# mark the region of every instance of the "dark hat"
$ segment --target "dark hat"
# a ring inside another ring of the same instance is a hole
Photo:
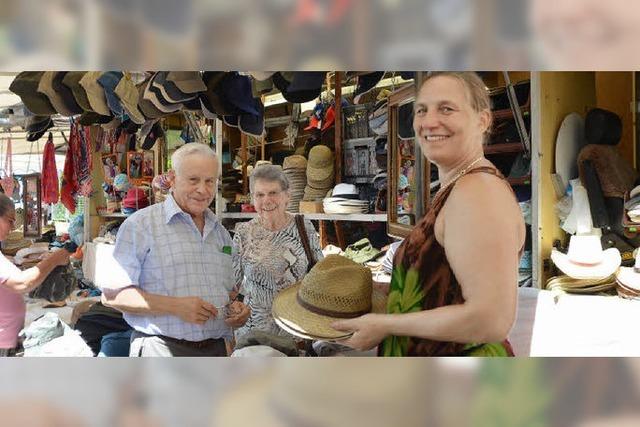
[[[69,87],[64,84],[64,80],[68,72],[59,72],[55,74],[52,82],[54,90],[60,95],[65,106],[68,111],[72,113],[71,115],[83,114],[84,110],[77,102],[74,96],[73,92]]]
[[[257,115],[259,114],[256,108],[255,101],[252,94],[251,87],[251,82],[248,76],[241,75],[236,72],[225,73],[224,78],[220,85],[223,97],[223,102],[225,102],[235,110],[232,114],[245,114],[245,113]]]
[[[140,130],[141,126],[134,122],[129,118],[128,118],[122,122],[118,127],[118,128],[122,129],[126,134],[132,135],[136,133]],[[135,151],[135,144],[133,144],[131,149]]]
[[[103,87],[107,102],[107,104],[112,113],[117,116],[121,116],[126,113],[119,99],[115,93],[115,89],[119,82],[123,78],[123,73],[118,71],[110,71],[102,74],[98,79],[98,83]]]
[[[38,86],[44,73],[43,71],[35,72],[28,71],[19,73],[9,87],[10,91],[19,96],[26,107],[30,112],[36,115],[45,116],[51,115],[57,113],[47,96],[38,91]]]
[[[224,100],[222,92],[222,84],[226,74],[225,72],[211,71],[207,71],[203,73],[203,80],[208,89],[201,94],[200,98],[203,108],[209,112],[220,116],[232,114],[234,113],[235,109]]]
[[[142,148],[144,150],[150,150],[155,144],[157,139],[164,137],[164,132],[161,125],[159,121],[149,121],[144,124],[142,128],[141,135],[141,139],[143,139]]]
[[[223,117],[223,122],[228,126],[234,127],[237,128],[239,124],[239,117],[236,115],[226,115],[224,116]]]
[[[86,126],[90,126],[96,124],[105,124],[111,122],[114,118],[111,116],[104,116],[94,112],[87,111],[80,115],[78,121],[80,125]]]
[[[167,72],[162,71],[160,72],[156,72],[150,80],[148,85],[145,88],[144,98],[150,101],[156,108],[164,113],[172,113],[180,110],[182,107],[182,103],[174,103],[168,100],[163,94]]]
[[[62,80],[62,84],[67,87],[71,91],[72,95],[78,106],[82,109],[81,113],[85,111],[94,111],[90,103],[86,92],[82,86],[81,87],[80,81],[84,76],[87,73],[83,71],[72,71],[70,72],[66,72]]]
[[[622,125],[620,117],[616,114],[610,111],[598,108],[594,108],[588,112],[585,119],[585,137],[588,144],[609,145],[615,145],[619,143],[622,131]]]
[[[195,98],[198,94],[190,93],[186,93],[180,90],[176,84],[176,83],[168,79],[169,72],[165,71],[160,71],[154,80],[153,85],[159,89],[163,99],[172,104],[180,104],[184,101],[187,101]]]
[[[404,140],[413,139],[415,135],[413,127],[413,118],[414,114],[413,107],[413,102],[412,102],[401,105],[398,109],[398,137]]]
[[[255,107],[259,114],[258,115],[248,114],[243,114],[239,116],[238,122],[238,126],[243,133],[251,135],[260,138],[264,133],[265,128],[264,123],[264,107],[262,103],[259,99],[254,99],[255,103]]]
[[[360,100],[361,96],[373,89],[382,79],[384,75],[384,71],[378,71],[360,75],[359,74],[356,88],[354,95],[354,104],[358,104]]]
[[[32,142],[39,140],[45,133],[49,129],[53,127],[53,121],[50,116],[32,116],[27,119],[26,129],[27,133],[26,140]]]
[[[138,106],[145,118],[150,119],[156,119],[162,117],[167,114],[159,110],[150,100],[145,98],[145,94],[148,90],[147,88],[150,83],[151,85],[151,79],[149,79],[142,83],[137,86],[138,92]]]
[[[322,90],[322,86],[327,72],[301,72],[289,73],[285,72],[278,72],[273,75],[272,78],[274,84],[288,102],[297,103],[309,102],[320,96]]]

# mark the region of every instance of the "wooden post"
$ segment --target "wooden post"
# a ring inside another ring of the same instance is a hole
[[[342,84],[343,72],[337,71],[335,74],[335,128],[334,132],[335,136],[335,183],[341,183],[342,165],[342,152],[341,148],[342,144],[342,113],[341,108],[342,102]]]
[[[242,169],[243,191],[244,195],[248,194],[248,189],[247,164],[247,135],[241,132],[240,136],[241,142],[241,149]]]

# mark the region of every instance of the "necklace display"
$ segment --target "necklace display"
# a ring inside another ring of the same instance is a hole
[[[440,193],[445,189],[447,188],[465,174],[476,164],[481,160],[485,157],[484,156],[480,156],[470,163],[456,174],[449,182],[442,186],[441,187],[438,191],[438,193]]]

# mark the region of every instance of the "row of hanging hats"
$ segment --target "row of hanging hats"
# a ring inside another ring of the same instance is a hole
[[[307,159],[301,155],[293,155],[285,158],[283,164],[283,171],[288,180],[289,184],[290,200],[287,209],[290,212],[299,212],[299,205],[304,196],[304,192],[307,182],[306,172],[307,168]]]
[[[73,71],[69,72],[39,71],[20,72],[11,83],[10,90],[19,96],[26,107],[33,115],[27,124],[28,132],[44,131],[52,126],[51,115],[73,116],[79,115],[81,124],[86,125],[111,123],[115,121],[130,122],[135,127],[182,110],[198,111],[208,118],[221,118],[229,125],[240,128],[242,132],[259,137],[264,133],[263,106],[260,99],[252,95],[252,78],[235,72],[159,71],[140,78],[137,74],[131,74],[118,71]]]

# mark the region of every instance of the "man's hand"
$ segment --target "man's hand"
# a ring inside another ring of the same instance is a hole
[[[237,328],[243,326],[246,322],[251,312],[249,306],[241,302],[237,301],[233,301],[228,305],[227,310],[227,315],[225,318],[225,323],[233,328]]]
[[[200,324],[201,325],[211,318],[215,318],[218,313],[216,307],[198,297],[181,297],[177,299],[177,304],[175,307],[174,314],[184,321],[190,323]]]

